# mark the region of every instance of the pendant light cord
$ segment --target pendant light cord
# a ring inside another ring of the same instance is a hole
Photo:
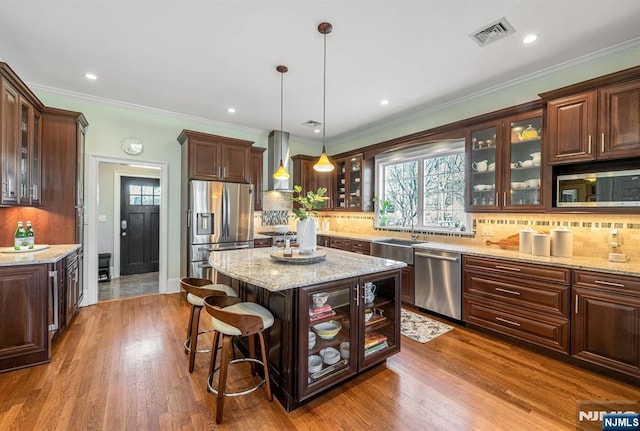
[[[326,153],[325,140],[326,116],[326,50],[326,34],[327,33],[323,34],[324,40],[324,44],[323,67],[323,133],[322,137],[323,143],[322,153]]]
[[[284,72],[281,72],[281,117],[280,138],[280,144],[281,150],[280,148],[281,154],[280,165],[283,165],[283,153],[282,155],[283,149],[283,97],[283,80]]]

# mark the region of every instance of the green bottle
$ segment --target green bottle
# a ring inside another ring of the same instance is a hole
[[[33,229],[30,221],[26,221],[26,236],[28,249],[33,249],[35,244],[35,233]]]
[[[26,230],[24,229],[22,221],[20,221],[19,220],[17,229],[15,233],[14,240],[14,246],[15,250],[20,250],[25,246],[27,245],[26,240]]]

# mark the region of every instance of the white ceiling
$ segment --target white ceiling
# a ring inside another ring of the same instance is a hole
[[[324,20],[333,24],[333,32],[327,36],[327,99],[326,111],[327,139],[337,138],[372,125],[403,117],[531,73],[640,37],[640,1],[636,0],[208,0],[2,0],[0,19],[0,55],[29,85],[44,86],[261,130],[280,129],[280,74],[274,69],[279,63],[290,67],[284,78],[284,129],[303,139],[320,139],[311,129],[301,124],[310,119],[322,121],[322,69],[323,39],[316,26]],[[467,35],[505,16],[517,32],[482,49]],[[539,34],[538,42],[524,46],[521,38],[531,32]],[[89,71],[99,76],[97,81],[88,81],[82,76]],[[226,111],[231,105],[238,111],[231,116]],[[391,101],[388,106],[380,106],[381,98]]]

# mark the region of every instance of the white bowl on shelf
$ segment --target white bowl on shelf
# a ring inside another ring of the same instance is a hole
[[[323,361],[321,356],[317,355],[310,355],[308,358],[308,369],[309,373],[315,373],[321,370]]]
[[[350,355],[350,343],[348,342],[341,342],[339,348],[340,346],[340,353],[342,357],[343,358],[348,359]]]
[[[330,321],[317,324],[313,326],[313,329],[320,338],[328,340],[332,339],[339,333],[342,328],[340,322],[334,320],[330,320]]]
[[[332,347],[328,347],[321,350],[320,349],[319,354],[322,358],[323,362],[328,365],[336,364],[341,358],[340,352],[336,349]]]
[[[314,332],[310,331],[309,332],[309,340],[308,345],[309,343],[309,349],[312,349],[315,345],[317,340],[316,339],[316,335]]]

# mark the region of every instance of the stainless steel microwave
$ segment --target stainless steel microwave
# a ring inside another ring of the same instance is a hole
[[[557,207],[640,207],[640,169],[638,170],[625,170],[608,172],[586,173],[567,175],[558,175],[557,180],[556,200]]]

